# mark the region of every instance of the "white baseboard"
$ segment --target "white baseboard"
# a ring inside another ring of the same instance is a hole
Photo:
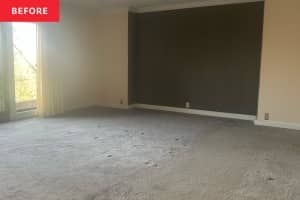
[[[23,111],[21,112],[17,112],[14,120],[20,120],[30,118],[37,116],[37,112],[34,108],[34,110]]]
[[[109,108],[120,109],[128,109],[131,107],[128,105],[115,104],[112,104],[108,105],[99,105],[97,106]]]
[[[130,106],[128,105],[119,105],[115,106],[112,106],[112,108],[123,109],[125,110],[130,108]]]
[[[300,124],[296,123],[279,122],[275,121],[256,120],[254,121],[255,125],[260,126],[274,127],[279,128],[289,129],[296,130],[300,130]]]
[[[228,113],[209,111],[193,109],[180,108],[164,106],[160,106],[143,104],[134,104],[130,106],[133,108],[139,108],[144,109],[157,110],[164,111],[181,113],[199,115],[208,116],[224,118],[236,119],[253,121],[256,120],[256,116],[250,115],[236,114],[232,113]]]

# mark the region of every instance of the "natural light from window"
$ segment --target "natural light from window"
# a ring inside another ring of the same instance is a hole
[[[36,84],[37,76],[37,29],[36,24],[30,23],[13,23],[13,35],[14,57],[14,65],[15,87],[15,95],[16,101],[17,111],[32,109],[36,107],[37,89],[37,82]]]

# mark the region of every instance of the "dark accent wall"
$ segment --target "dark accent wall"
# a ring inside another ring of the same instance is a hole
[[[184,107],[187,100],[193,109],[256,115],[257,109],[262,36],[264,2],[251,3],[237,4],[177,10],[137,14],[130,16],[129,24],[135,24],[129,27],[130,46],[129,53],[129,61],[131,88],[130,98],[132,102],[155,105],[178,107]]]
[[[133,104],[135,101],[135,97],[134,95],[136,90],[135,87],[135,81],[134,83],[135,77],[134,72],[135,72],[137,64],[137,41],[138,43],[137,36],[137,14],[133,13],[130,12],[128,16],[128,102],[129,104]]]

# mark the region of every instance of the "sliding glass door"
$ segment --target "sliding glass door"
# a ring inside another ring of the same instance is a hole
[[[24,116],[25,111],[29,111],[31,112],[36,108],[37,88],[37,39],[37,25],[32,23],[1,23],[0,26],[0,122],[6,121],[13,119],[20,118],[20,116]],[[26,117],[29,112],[26,112]]]
[[[17,112],[21,112],[31,110],[36,108],[37,88],[37,28],[36,24],[32,23],[12,23],[13,33],[13,40],[14,62],[14,77],[16,109]]]

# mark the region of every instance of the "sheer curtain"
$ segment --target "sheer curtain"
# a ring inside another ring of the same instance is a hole
[[[61,73],[61,65],[58,64],[61,57],[59,56],[62,52],[57,47],[57,40],[54,35],[57,31],[57,26],[54,24],[38,24],[37,32],[38,30],[38,63],[37,94],[37,114],[42,117],[46,117],[58,115],[64,113],[64,101],[62,87],[64,74]],[[10,23],[1,23],[0,26],[0,122],[9,120],[10,119],[14,119],[15,109],[13,66],[12,32]]]
[[[11,76],[12,71],[12,67],[10,62],[12,58],[12,54],[11,50],[12,50],[9,46],[11,38],[9,37],[8,36],[10,32],[10,24],[6,23],[2,23],[1,25],[0,23],[0,122],[7,121],[9,120],[10,116],[10,108],[13,103],[9,101],[12,96],[10,92],[10,87],[13,80],[13,76]]]
[[[58,57],[56,56],[62,53],[57,47],[57,42],[55,39],[55,25],[51,24],[38,24],[38,86],[37,109],[38,115],[42,117],[48,117],[58,115],[64,113],[64,106],[62,86],[62,75],[60,72],[60,66],[56,65]]]
[[[3,48],[4,50],[3,41],[3,28],[0,24],[0,121],[1,119],[1,112],[3,116],[3,112],[4,113],[6,109],[5,108],[5,88],[4,73],[5,73],[4,66],[4,53]]]

